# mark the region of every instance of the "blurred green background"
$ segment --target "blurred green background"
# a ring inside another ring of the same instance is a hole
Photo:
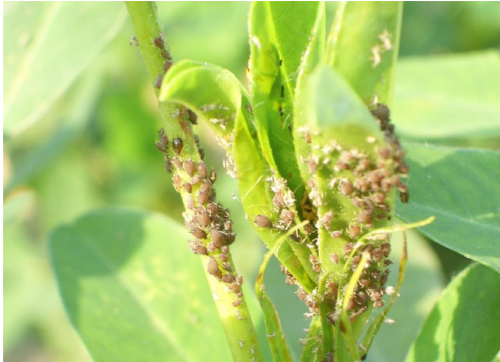
[[[128,44],[133,31],[122,3],[69,3],[62,5],[51,3],[12,3],[4,3],[4,148],[4,362],[90,361],[65,315],[51,269],[47,251],[47,236],[54,227],[71,221],[90,210],[109,205],[142,208],[166,214],[181,221],[181,202],[164,170],[162,157],[154,148],[154,140],[160,124],[155,99],[138,49]],[[187,58],[217,64],[232,71],[244,82],[246,63],[249,54],[246,19],[250,4],[246,2],[168,2],[157,5],[172,52],[177,60]],[[472,2],[405,2],[400,58],[498,49],[500,45],[500,3]],[[467,265],[468,261],[412,232],[410,243],[410,265],[401,298],[390,314],[397,323],[384,326],[369,357],[370,361],[398,362],[402,360],[408,347],[443,287],[451,277]],[[207,128],[199,124],[197,132],[205,146],[207,163],[219,170],[218,197],[231,210],[239,241],[233,250],[240,273],[252,284],[264,252],[262,244],[245,219],[237,194],[237,183],[223,172],[222,162],[223,154]],[[302,347],[296,342],[305,336],[308,321],[300,315],[306,311],[294,294],[295,289],[286,285],[277,263],[273,260],[266,276],[266,289],[277,306],[293,353],[298,356]],[[416,140],[450,145],[499,148],[498,137],[441,136],[432,134],[432,127],[426,136],[421,136]],[[329,24],[333,20],[336,4],[330,1],[327,5]],[[407,108],[400,115],[417,113],[418,109]],[[413,134],[402,134],[403,138],[415,140]],[[402,342],[397,347],[393,343],[395,335]],[[56,22],[68,14],[64,23]],[[46,31],[50,22],[57,24]]]

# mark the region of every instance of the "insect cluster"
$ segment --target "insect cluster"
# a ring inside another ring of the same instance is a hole
[[[166,171],[173,172],[173,180],[174,188],[184,196],[187,211],[183,214],[186,224],[194,238],[188,243],[193,253],[209,257],[207,267],[207,271],[217,279],[228,285],[228,289],[236,295],[237,299],[232,303],[236,307],[242,303],[242,298],[241,286],[243,281],[242,277],[234,275],[229,253],[229,247],[235,240],[235,234],[232,229],[229,210],[224,208],[221,204],[216,202],[216,192],[213,186],[217,178],[216,170],[209,171],[204,161],[195,162],[191,159],[185,159],[182,155],[184,141],[180,138],[176,138],[170,143],[174,156],[170,158],[169,141],[163,129],[158,132],[159,138],[155,145],[165,156]],[[196,136],[196,142],[199,148],[199,141]]]

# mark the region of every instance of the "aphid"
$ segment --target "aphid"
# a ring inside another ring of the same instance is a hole
[[[369,213],[362,209],[358,215],[358,222],[364,223],[368,223],[371,222],[372,218],[372,214]]]
[[[219,268],[218,264],[214,257],[210,257],[208,262],[207,265],[207,270],[209,274],[216,276],[219,280],[221,277],[221,272]]]
[[[361,291],[357,293],[356,300],[358,304],[363,305],[363,306],[367,304],[368,300],[368,296],[365,292]]]
[[[163,59],[170,60],[172,58],[170,53],[167,49],[163,49],[161,52],[161,55]]]
[[[180,138],[178,137],[173,140],[172,145],[174,150],[177,155],[180,155],[181,151],[182,153],[183,145],[183,140]]]
[[[217,205],[214,203],[209,203],[207,206],[207,210],[211,215],[215,215],[217,212]]]
[[[167,149],[163,146],[161,142],[157,141],[155,142],[155,146],[160,152],[165,153],[167,152]]]
[[[351,297],[351,298],[348,302],[346,309],[347,310],[351,310],[355,308],[356,306],[356,305],[355,301],[353,297]]]
[[[158,132],[159,137],[161,144],[165,150],[168,146],[168,139],[163,128],[161,128]]]
[[[137,40],[136,35],[132,35],[131,39],[130,40],[130,45],[134,46],[138,46],[139,44]]]
[[[227,246],[222,246],[221,248],[221,252],[225,254],[227,254],[229,251],[229,247]]]
[[[198,214],[198,221],[201,227],[208,227],[210,223],[210,217],[207,211],[203,210]]]
[[[208,172],[206,164],[202,161],[200,163],[199,161],[197,167],[198,171],[198,175],[203,178],[207,177]]]
[[[156,80],[155,85],[156,88],[159,89],[161,88],[161,86],[163,78],[163,74],[159,74]]]
[[[395,125],[391,123],[391,125],[390,123],[387,127],[387,131],[391,134],[393,134],[395,130]]]
[[[190,177],[193,177],[195,170],[195,164],[192,160],[188,159],[190,160],[185,161],[183,165],[184,170],[187,172]]]
[[[239,276],[237,277],[236,278],[236,282],[240,285],[244,284],[243,283],[243,276]]]
[[[342,231],[340,230],[335,230],[337,231],[333,231],[331,234],[332,237],[335,238],[340,238],[342,235]]]
[[[382,300],[377,300],[379,301],[375,301],[373,304],[375,308],[382,308],[384,305],[384,301]]]
[[[266,216],[262,215],[256,215],[254,220],[255,224],[259,227],[266,228],[272,228],[272,222]]]
[[[340,190],[343,195],[346,196],[350,195],[354,190],[354,188],[350,181],[346,179],[345,179],[341,181],[340,186]]]
[[[154,42],[155,46],[161,49],[165,48],[164,47],[164,38],[163,34],[159,34],[156,38],[155,36]]]
[[[230,272],[232,272],[232,268],[231,266],[228,262],[224,262],[223,264],[223,268],[227,271]]]
[[[225,244],[228,245],[232,245],[230,244],[234,243],[236,234],[234,233],[229,233],[225,239]]]
[[[207,191],[199,191],[198,196],[198,201],[200,204],[204,204],[208,202],[209,198]]]
[[[382,204],[386,199],[386,195],[382,193],[375,193],[372,197],[373,201],[374,201],[378,204]]]
[[[197,125],[198,124],[197,119],[197,115],[190,109],[187,110],[188,116],[188,117],[190,121],[193,125]]]
[[[165,73],[170,69],[173,64],[171,61],[165,61],[163,65],[163,68]]]
[[[401,192],[399,193],[400,201],[403,203],[408,203],[409,201],[409,192],[407,191],[403,192]]]
[[[358,282],[361,287],[366,288],[370,285],[370,281],[367,279],[360,279],[359,282]]]
[[[224,223],[224,229],[227,231],[231,231],[232,229],[232,221],[230,220],[226,220]]]
[[[182,180],[179,175],[175,174],[173,177],[173,184],[176,191],[180,191],[178,190],[180,189]]]
[[[234,283],[229,286],[229,288],[230,290],[235,293],[239,293],[241,290],[241,286],[239,284],[235,283]]]
[[[386,270],[381,277],[380,280],[381,285],[385,285],[387,283],[388,279],[389,270]]]
[[[372,253],[372,260],[376,262],[378,262],[382,260],[384,256],[382,250],[380,249],[374,249]]]
[[[340,259],[339,255],[333,253],[329,255],[330,260],[335,264],[338,264]]]
[[[349,242],[345,244],[343,248],[344,255],[349,255],[352,251],[354,247],[354,244],[350,242]]]
[[[194,198],[190,195],[187,199],[186,203],[186,207],[191,210],[194,208]]]
[[[279,61],[279,66],[282,66],[283,61],[281,58]]]
[[[373,270],[370,275],[371,279],[375,281],[379,281],[380,277],[380,271],[378,270]]]
[[[382,251],[385,257],[388,257],[390,253],[391,249],[391,245],[388,243],[382,243],[381,248]]]
[[[208,251],[211,253],[212,253],[217,249],[215,245],[213,243],[209,243],[207,246]]]
[[[334,216],[333,211],[329,210],[328,212],[323,215],[320,219],[320,223],[328,230],[330,230],[331,224],[333,217]]]
[[[382,121],[386,121],[389,120],[390,114],[389,108],[384,104],[379,104],[381,103],[377,104],[377,108],[371,111],[372,115],[373,115],[377,118]]]
[[[171,162],[168,156],[169,155],[165,155],[164,160],[165,168],[167,171],[168,172],[172,172]]]
[[[314,157],[310,156],[308,162],[308,168],[310,172],[311,173],[315,173],[317,169],[318,164],[318,160]]]
[[[186,192],[191,193],[192,191],[192,185],[189,183],[185,182],[182,186],[183,188]]]
[[[285,90],[283,84],[281,87],[281,97],[284,98],[285,94],[284,96],[284,92]]]
[[[204,231],[197,227],[193,228],[191,231],[192,235],[199,239],[204,239],[208,236],[207,235]]]
[[[183,168],[183,164],[181,160],[177,157],[174,157],[172,160],[172,162],[178,170],[181,170]]]
[[[355,224],[351,224],[349,227],[349,234],[350,238],[354,239],[355,238],[360,234],[360,230],[361,231],[359,226]]]
[[[204,255],[208,255],[208,251],[206,247],[200,244],[198,244],[194,249],[196,254]]]
[[[222,277],[222,281],[229,284],[234,282],[235,280],[235,279],[234,275],[230,274],[231,273],[227,273]]]
[[[295,213],[292,211],[287,209],[283,209],[280,215],[280,221],[284,223],[285,224],[289,224],[293,221],[295,217]]]
[[[203,147],[199,147],[198,149],[200,156],[200,157],[203,161],[205,157],[205,152]]]
[[[234,307],[238,307],[243,301],[240,299],[235,300],[232,304],[233,306]]]
[[[378,152],[379,156],[384,159],[389,159],[391,155],[391,150],[388,148],[380,148]]]
[[[211,239],[214,244],[219,247],[221,247],[223,242],[224,236],[220,231],[214,228],[213,227],[210,231]]]
[[[217,174],[215,170],[212,169],[210,173],[209,179],[212,183],[213,184],[214,184],[217,178]]]
[[[197,175],[193,177],[192,176],[191,183],[193,186],[199,184],[201,180],[201,178]]]
[[[228,258],[226,254],[220,254],[216,257],[222,262],[227,262],[228,260]]]
[[[206,179],[204,179],[201,184],[200,189],[200,190],[207,191],[207,192],[211,189],[211,185],[213,185]]]
[[[298,288],[297,293],[298,298],[301,300],[305,300],[308,295],[308,293],[302,288]]]

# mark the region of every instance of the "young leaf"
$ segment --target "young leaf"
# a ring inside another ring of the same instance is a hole
[[[300,2],[296,3],[282,2],[254,2],[251,9],[250,18],[250,72],[249,77],[251,93],[253,98],[253,110],[263,154],[268,163],[284,178],[288,181],[288,185],[300,200],[304,190],[298,169],[295,153],[292,134],[293,124],[293,96],[296,79],[301,59],[309,44],[313,29],[322,4],[318,2]]]
[[[397,67],[393,114],[399,131],[410,137],[433,138],[483,136],[493,137],[500,135],[500,55],[495,50],[475,53],[446,55],[427,57],[404,58]]]
[[[500,219],[498,215],[498,205],[500,205],[500,194],[498,190],[498,181],[500,177],[500,152],[428,146],[408,143],[405,147],[408,151],[408,159],[410,167],[410,200],[408,204],[397,203],[397,216],[407,222],[413,222],[434,214],[437,218],[433,223],[421,229],[424,234],[440,244],[480,263],[500,271]]]
[[[337,9],[335,20],[328,41],[326,53],[326,62],[340,73],[355,90],[363,101],[367,104],[383,103],[391,106],[395,66],[398,53],[403,3],[399,1],[378,3],[374,2],[349,2],[343,1]]]
[[[69,87],[109,41],[113,40],[125,19],[126,13],[121,4],[100,2],[90,3],[66,3],[62,2],[18,3],[13,2],[5,5],[4,29],[10,34],[5,38],[4,55],[4,132],[10,136],[14,136],[29,127],[48,111],[52,105]],[[60,36],[66,34],[71,36]]]
[[[500,275],[490,269],[480,265],[473,265],[465,270],[451,282],[428,317],[419,335],[415,341],[407,357],[406,362],[432,361],[437,362],[480,361],[491,361],[500,349],[500,308]]]
[[[210,300],[211,296],[197,256],[191,254],[183,241],[188,239],[184,227],[162,216],[137,211],[123,210],[105,210],[90,214],[72,224],[58,228],[50,237],[50,250],[52,261],[65,307],[71,321],[95,361],[158,361],[158,358],[183,361],[206,361],[208,355],[213,360],[230,360],[231,357],[217,312]],[[162,235],[171,235],[166,240]]]

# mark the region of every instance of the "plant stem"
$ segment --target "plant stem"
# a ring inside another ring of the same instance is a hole
[[[264,361],[248,309],[243,297],[237,297],[235,293],[230,292],[227,286],[208,272],[207,268],[208,256],[202,256],[201,258],[207,278],[209,282],[216,306],[228,340],[229,346],[235,361]],[[158,85],[161,81],[160,75],[165,74],[164,66],[166,61],[171,61],[167,43],[163,35],[163,29],[157,15],[156,4],[152,2],[125,2],[135,31],[135,36],[141,50],[149,76],[150,81],[155,88],[157,97],[159,93]],[[178,115],[184,110],[180,106],[169,103],[160,103],[159,108],[165,131],[169,139],[180,137],[183,141],[182,156],[197,162],[202,161],[190,125]],[[180,191],[187,213],[192,212],[186,207],[188,199],[191,195],[181,188]],[[161,37],[163,48],[167,50],[168,57],[154,41]],[[230,254],[228,252],[228,261],[234,271],[234,265]],[[239,299],[244,302],[235,307],[232,303]]]

